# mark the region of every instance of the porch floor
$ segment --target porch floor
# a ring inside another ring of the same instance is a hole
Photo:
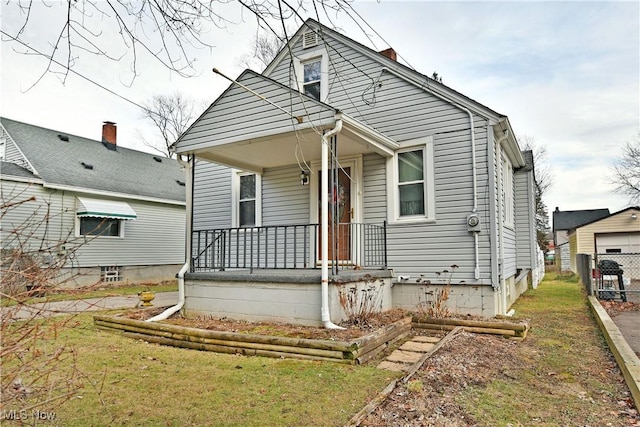
[[[185,274],[185,278],[189,280],[223,281],[228,282],[254,282],[316,284],[321,282],[321,269],[263,269],[250,271],[249,269],[236,269],[232,270],[203,272],[190,272]],[[329,274],[329,283],[351,282],[372,279],[392,278],[393,274],[391,269],[362,269],[360,270],[339,270],[337,275]]]

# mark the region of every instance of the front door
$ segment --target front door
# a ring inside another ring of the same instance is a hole
[[[346,261],[351,261],[351,224],[352,210],[351,187],[350,177],[351,171],[351,167],[346,167],[338,170],[338,183],[337,188],[329,189],[328,200],[329,198],[329,239],[328,256],[329,260]],[[320,171],[318,182],[318,218],[321,218],[321,211],[322,207],[321,198],[321,189],[322,171]],[[321,242],[319,239],[319,259],[322,258],[322,251]]]

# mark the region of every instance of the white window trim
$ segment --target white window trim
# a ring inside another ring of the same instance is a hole
[[[394,153],[394,156],[387,159],[387,195],[388,199],[387,210],[387,216],[389,224],[400,224],[426,222],[436,222],[435,211],[434,158],[434,149],[433,136],[427,136],[417,139],[401,142],[401,148]],[[415,149],[423,149],[424,157],[423,170],[424,174],[425,208],[425,215],[420,215],[400,217],[399,194],[398,163],[398,153],[417,150]]]
[[[240,180],[240,176],[247,175],[256,175],[256,182],[255,211],[256,215],[255,222],[255,227],[262,226],[262,183],[261,174],[254,172],[243,171],[235,169],[231,169],[232,177],[231,181],[232,185],[231,191],[232,199],[232,228],[240,228],[239,211],[239,206]],[[249,229],[252,227],[247,227],[245,228]]]
[[[125,235],[125,220],[114,218],[110,219],[117,219],[119,222],[119,236],[90,235],[84,235],[80,234],[81,217],[75,216],[75,237],[85,237],[91,239],[97,238],[102,239],[124,239]]]
[[[321,59],[320,102],[327,102],[328,98],[328,77],[329,73],[328,54],[326,48],[317,48],[312,50],[307,51],[300,55],[294,58],[294,64],[295,74],[297,81],[297,90],[302,93],[304,93],[304,71],[303,64],[315,59]]]
[[[508,227],[514,227],[515,221],[514,190],[514,176],[512,164],[506,156],[503,156],[502,160],[503,176],[503,193],[504,225]]]

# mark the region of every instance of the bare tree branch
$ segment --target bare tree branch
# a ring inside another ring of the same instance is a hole
[[[14,24],[15,30],[3,25],[4,42],[16,39],[31,47],[33,37],[38,33],[36,16],[46,7],[52,10],[49,23],[56,35],[46,49],[41,46],[34,47],[50,60],[44,72],[58,72],[64,82],[80,53],[89,54],[113,61],[129,61],[131,75],[130,86],[139,74],[138,61],[142,59],[141,53],[146,52],[168,69],[183,77],[196,76],[199,72],[196,66],[197,56],[192,49],[214,48],[212,29],[223,29],[242,21],[242,11],[248,11],[256,16],[259,28],[269,31],[282,41],[282,37],[272,30],[274,22],[294,20],[296,26],[300,25],[308,5],[320,6],[329,20],[329,14],[344,12],[349,16],[350,4],[343,0],[297,0],[287,2],[283,0],[88,0],[82,1],[66,0],[64,16],[54,13],[57,9],[39,0],[5,0],[3,12],[15,8],[19,18]],[[274,46],[271,39],[261,36],[256,39],[258,60],[264,64],[265,60],[287,40]],[[53,64],[63,64],[62,71],[52,69]],[[120,41],[114,44],[111,35],[116,35]]]
[[[196,103],[177,92],[171,95],[156,95],[148,102],[144,106],[142,117],[151,121],[160,135],[161,142],[154,142],[143,140],[144,143],[158,152],[167,157],[174,157],[170,148],[187,129],[196,117]]]
[[[615,185],[615,191],[620,194],[627,196],[630,204],[635,205],[640,204],[640,133],[639,131],[634,140],[626,143],[622,148],[622,154],[616,161],[612,167],[613,175],[611,183]]]

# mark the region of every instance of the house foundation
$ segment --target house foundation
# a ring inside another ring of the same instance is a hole
[[[201,315],[207,315],[245,321],[266,321],[292,323],[310,326],[322,326],[321,311],[321,275],[319,270],[262,270],[252,273],[245,271],[224,271],[201,273],[188,273],[185,277],[185,315],[191,317]],[[350,310],[357,310],[366,305],[372,310],[385,311],[392,308],[391,271],[385,270],[373,271],[342,271],[337,275],[330,277],[329,290],[329,308],[333,322],[338,323],[347,319]]]

